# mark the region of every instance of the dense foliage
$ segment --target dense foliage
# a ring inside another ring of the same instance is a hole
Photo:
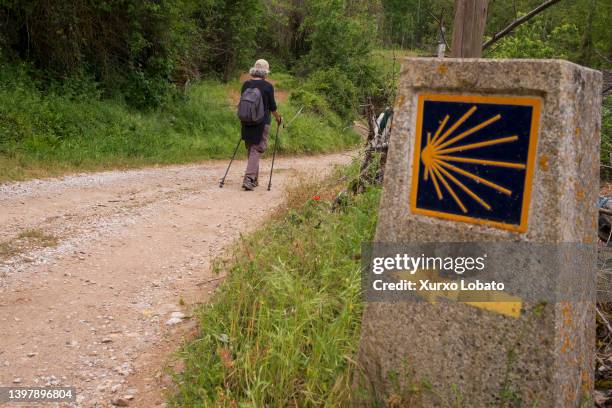
[[[398,67],[387,54],[376,49],[400,47],[431,56],[436,45],[440,21],[444,24],[448,43],[452,36],[453,0],[78,0],[0,0],[0,88],[7,90],[6,100],[17,97],[13,90],[20,88],[22,101],[37,100],[50,109],[86,101],[93,106],[99,103],[118,104],[116,108],[148,114],[159,108],[163,111],[189,109],[189,88],[199,80],[219,80],[230,82],[247,69],[257,56],[271,61],[273,73],[288,72],[295,78],[287,88],[291,90],[290,102],[324,118],[327,125],[341,129],[349,126],[362,109],[364,103],[372,102],[378,111],[393,101]],[[611,68],[612,43],[609,38],[609,26],[612,19],[612,3],[606,0],[572,0],[558,3],[485,51],[487,57],[529,58],[563,58],[597,68]],[[83,126],[77,133],[69,122],[53,125],[60,116],[35,110],[25,111],[17,121],[14,113],[0,113],[0,145],[15,146],[33,132],[19,123],[39,123],[31,128],[44,135],[46,140],[68,140],[76,134],[95,134]],[[491,36],[519,16],[539,5],[542,0],[490,1],[486,35]],[[603,132],[604,144],[609,145],[612,135]],[[27,112],[40,116],[25,118]]]
[[[610,22],[612,22],[612,3],[607,0],[573,0],[559,2],[516,31],[512,35],[491,48],[485,56],[511,56],[515,58],[564,58],[580,64],[597,68],[611,68],[612,43],[610,39]],[[491,36],[513,20],[531,10],[544,1],[538,0],[517,0],[512,2],[492,2],[487,25],[487,35]],[[528,46],[515,48],[511,44],[518,45],[523,39],[527,42]],[[497,45],[503,49],[496,52]]]
[[[148,163],[173,163],[228,156],[239,130],[228,95],[240,87],[234,82],[240,73],[246,71],[256,57],[268,58],[272,64],[272,78],[286,83],[285,92],[294,91],[295,96],[280,106],[282,113],[290,116],[304,104],[305,112],[284,135],[281,151],[297,153],[323,152],[351,147],[360,140],[347,125],[355,115],[365,92],[381,92],[382,86],[361,86],[357,83],[380,66],[370,63],[371,40],[355,48],[354,42],[369,37],[374,28],[364,20],[365,9],[358,11],[350,1],[180,0],[112,0],[98,1],[0,0],[0,138],[0,180],[58,173],[64,169],[92,169],[108,166],[140,165]],[[278,74],[289,70],[299,75],[295,81]],[[342,36],[342,47],[334,46],[335,39],[327,35]],[[213,84],[220,79],[231,86]]]
[[[2,0],[0,5],[0,47],[4,60],[11,63],[22,61],[32,66],[32,74],[46,86],[56,81],[88,79],[100,84],[100,90],[107,96],[121,95],[130,105],[141,108],[161,105],[174,88],[196,78],[221,78],[226,81],[247,68],[257,54],[272,60],[275,70],[293,69],[305,76],[318,70],[342,67],[348,70],[347,75],[353,85],[367,78],[367,59],[375,40],[375,26],[364,17],[368,7],[359,6],[360,2],[344,0],[293,0],[289,1],[239,0],[116,0],[94,1]],[[352,92],[338,104],[337,95],[330,95],[331,105],[348,120],[352,116],[347,113],[357,105]]]
[[[506,56],[516,58],[564,58],[586,65],[600,68],[609,67],[612,54],[612,43],[610,39],[609,25],[612,20],[612,3],[607,0],[572,0],[559,2],[519,29],[486,52],[484,56]],[[411,49],[420,49],[427,53],[433,53],[437,40],[441,20],[446,30],[445,39],[451,45],[454,0],[382,0],[383,12],[379,32],[381,38],[386,46],[398,46]],[[508,1],[490,0],[485,35],[490,37],[516,19],[542,4],[545,0],[516,0]],[[494,51],[500,45],[502,50]]]
[[[371,51],[382,44],[432,52],[436,44],[440,21],[444,21],[449,42],[451,37],[453,0],[112,0],[97,1],[0,0],[0,49],[6,62],[24,61],[34,68],[35,76],[43,85],[72,78],[94,80],[104,95],[121,95],[131,106],[142,107],[160,106],[175,87],[197,78],[221,78],[226,81],[246,69],[255,55],[267,57],[275,70],[290,70],[302,78],[317,73],[318,80],[333,79],[333,83],[307,84],[305,91],[321,88],[329,107],[349,121],[367,95],[386,103],[388,79],[374,60]],[[608,66],[612,49],[608,28],[612,15],[612,5],[607,0],[576,0],[560,2],[490,50],[490,56],[529,57],[562,57],[594,67]],[[490,36],[514,19],[539,5],[541,0],[516,0],[505,2],[491,0],[486,33]]]

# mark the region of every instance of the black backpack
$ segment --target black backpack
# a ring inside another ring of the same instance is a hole
[[[263,122],[265,115],[264,103],[261,91],[257,88],[247,88],[242,94],[239,102],[237,106],[237,116],[243,124],[250,125],[257,125]]]

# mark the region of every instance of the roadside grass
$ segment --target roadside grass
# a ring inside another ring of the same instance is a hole
[[[28,229],[23,231],[18,235],[18,239],[24,240],[42,247],[48,247],[57,245],[57,239],[55,236],[48,234],[43,231],[39,229]]]
[[[27,229],[18,234],[17,237],[5,242],[0,242],[0,259],[7,259],[25,251],[37,248],[52,247],[57,245],[58,241],[58,238],[39,229]]]
[[[231,155],[239,137],[239,125],[227,91],[233,86],[239,90],[238,82],[227,84],[209,81],[195,83],[156,110],[138,111],[131,109],[119,100],[102,98],[93,90],[86,94],[45,91],[28,82],[28,77],[18,73],[4,72],[0,77],[0,182],[37,177],[44,177],[79,171],[91,171],[112,168],[127,168],[158,164],[162,165],[195,162],[210,159],[226,159]],[[359,143],[359,137],[352,130],[333,127],[322,118],[310,113],[304,113],[290,127],[281,131],[280,154],[310,154],[337,151],[352,147]],[[279,105],[286,117],[291,116],[297,109],[287,101]],[[240,155],[244,158],[244,149],[240,149]]]
[[[15,253],[14,250],[13,246],[8,242],[1,242],[0,245],[0,258],[7,258],[11,256]]]
[[[402,49],[401,48],[395,49],[382,48],[380,49],[376,49],[371,53],[377,58],[382,58],[386,60],[393,60],[393,58],[416,57],[425,53],[425,51],[416,49],[412,50]]]
[[[356,197],[348,197],[341,209],[331,213],[331,200],[347,181],[344,170],[322,184],[301,184],[290,192],[287,203],[265,227],[241,240],[231,252],[230,258],[217,266],[217,271],[228,274],[210,302],[195,312],[199,320],[199,335],[178,352],[185,369],[175,374],[176,394],[170,396],[169,404],[174,407],[241,406],[281,407],[294,406],[349,406],[352,395],[352,377],[356,368],[354,360],[357,351],[362,310],[360,278],[360,244],[373,238],[380,189],[371,189]],[[359,166],[353,164],[350,174],[356,175]]]

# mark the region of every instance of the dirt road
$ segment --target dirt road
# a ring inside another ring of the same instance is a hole
[[[237,237],[259,225],[283,199],[285,186],[305,170],[320,177],[336,163],[348,163],[351,157],[348,153],[322,156],[278,159],[271,193],[261,186],[254,192],[241,192],[239,181],[245,162],[235,162],[224,189],[219,189],[218,183],[227,162],[209,162],[202,164],[78,175],[57,179],[0,185],[0,386],[31,386],[59,385],[77,387],[79,401],[69,406],[90,407],[109,407],[112,400],[134,407],[164,407],[162,365],[186,333],[196,324],[188,315],[192,304],[204,301],[218,282],[209,268],[209,262]],[[267,180],[268,161],[262,161],[263,177]]]

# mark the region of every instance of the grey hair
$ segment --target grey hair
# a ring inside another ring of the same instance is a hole
[[[249,72],[251,76],[260,78],[264,79],[268,76],[269,72],[266,70],[253,67],[254,68],[250,68]]]

